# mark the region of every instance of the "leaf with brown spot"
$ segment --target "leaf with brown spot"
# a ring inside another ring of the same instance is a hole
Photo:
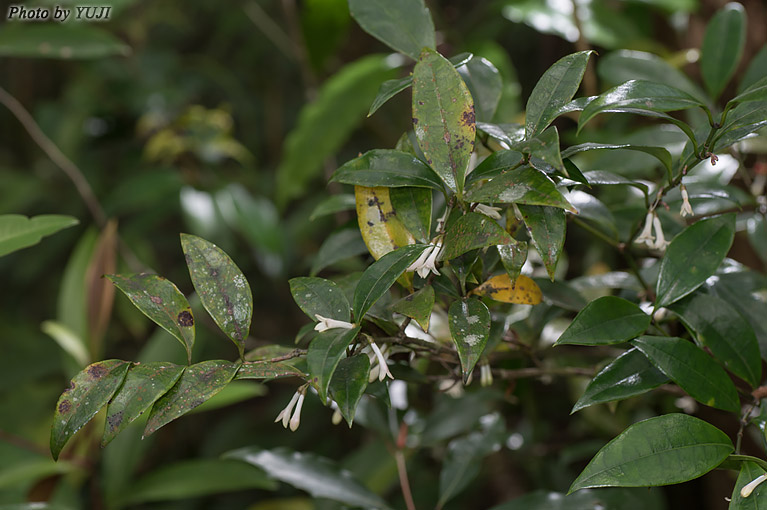
[[[466,383],[475,365],[484,351],[489,335],[491,322],[490,313],[486,305],[476,298],[467,298],[463,300],[457,300],[450,306],[448,314],[450,333],[459,355],[464,383]]]
[[[301,378],[306,378],[305,374],[290,364],[282,362],[260,361],[254,362],[246,362],[241,365],[236,375],[236,379],[270,379],[295,376]]]
[[[241,271],[227,254],[214,244],[194,235],[181,234],[181,242],[192,282],[202,304],[222,331],[228,336],[237,347],[240,357],[244,357],[244,343],[249,333],[253,308],[253,302],[251,290],[246,278]]]
[[[533,305],[539,304],[542,299],[542,292],[536,283],[531,279],[524,275],[518,276],[515,282],[512,282],[508,274],[504,273],[490,278],[482,284],[471,291],[470,294],[485,296],[495,301],[509,303]]]
[[[564,210],[554,207],[549,207],[525,205],[518,205],[529,234],[535,247],[543,261],[550,278],[553,282],[556,266],[564,245],[566,226],[566,219]]]
[[[98,412],[111,398],[122,383],[130,366],[130,362],[113,359],[98,362],[88,366],[71,380],[69,388],[62,393],[57,402],[51,432],[50,447],[53,458],[58,459],[60,453],[67,442],[77,431],[95,416]]]
[[[512,243],[497,246],[498,251],[502,264],[508,275],[512,284],[519,277],[522,268],[527,259],[528,251],[528,243],[523,241],[516,241]]]
[[[185,367],[166,362],[150,362],[132,365],[123,383],[108,405],[106,423],[101,445],[105,446],[132,422],[148,409],[177,382]]]
[[[188,362],[191,363],[192,350],[195,340],[194,320],[189,303],[185,297],[173,283],[163,277],[153,274],[142,273],[129,276],[117,275],[105,275],[110,281],[128,297],[139,310],[178,340],[186,350]]]
[[[444,250],[441,256],[442,260],[449,260],[459,256],[473,249],[496,245],[512,244],[514,240],[501,226],[492,219],[482,214],[469,212],[448,225],[444,240]]]
[[[202,404],[223,389],[234,377],[240,365],[222,360],[209,360],[187,367],[176,384],[155,403],[146,424],[143,437],[147,437],[163,426]]]
[[[371,255],[377,260],[384,255],[400,247],[415,243],[414,237],[402,223],[393,208],[389,188],[383,187],[373,187],[355,186],[355,194],[358,223],[362,237]]]
[[[553,181],[544,173],[528,166],[524,166],[512,170],[506,171],[486,182],[473,185],[466,191],[465,199],[472,202],[493,203],[511,203],[548,206],[561,208],[576,212],[575,208],[567,201],[557,188]]]
[[[470,156],[474,146],[476,128],[473,99],[466,85],[450,62],[434,50],[424,49],[413,71],[413,83],[412,114],[415,134],[419,145],[427,161],[449,188],[461,196],[463,189],[465,176]]]

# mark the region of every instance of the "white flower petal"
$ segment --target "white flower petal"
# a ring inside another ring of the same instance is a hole
[[[296,431],[300,424],[300,415],[305,396],[302,392],[299,397],[294,411],[289,423],[290,429],[292,431]]]
[[[327,318],[317,314],[314,315],[319,322],[315,325],[314,329],[319,332],[325,331],[329,329],[339,328],[346,329],[351,329],[355,326],[353,324],[346,321],[336,320],[331,318]]]
[[[652,234],[653,221],[654,213],[648,212],[646,216],[645,223],[642,231],[638,237],[633,241],[638,244],[645,244],[650,248],[654,247],[654,243],[655,239]]]
[[[680,214],[682,217],[694,215],[689,199],[688,193],[686,188],[683,184],[680,188],[681,194],[683,201],[680,212]]]
[[[767,473],[761,475],[742,488],[740,492],[741,497],[745,498],[751,495],[751,494],[755,488],[767,479]]]

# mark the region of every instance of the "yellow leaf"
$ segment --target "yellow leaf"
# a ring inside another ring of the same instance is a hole
[[[496,301],[508,303],[525,304],[533,305],[541,303],[542,298],[542,293],[539,287],[533,280],[521,274],[513,285],[507,273],[491,277],[481,285],[472,290],[471,294],[485,296]]]
[[[416,243],[414,238],[397,217],[390,200],[388,187],[371,187],[355,186],[355,195],[358,224],[364,241],[371,255],[377,260],[382,256],[400,247]]]

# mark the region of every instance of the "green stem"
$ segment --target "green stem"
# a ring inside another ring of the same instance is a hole
[[[607,235],[596,229],[579,218],[574,218],[574,222],[589,232],[596,237],[600,239],[615,248],[619,248],[619,242],[607,236]]]
[[[730,461],[741,462],[752,462],[757,464],[763,469],[767,472],[767,461],[759,458],[747,455],[731,454],[733,455],[728,456],[726,460]]]

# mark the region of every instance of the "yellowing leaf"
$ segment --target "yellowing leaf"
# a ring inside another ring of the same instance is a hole
[[[416,244],[413,236],[397,217],[392,205],[389,194],[389,188],[383,187],[373,187],[355,186],[355,197],[358,222],[362,237],[370,253],[376,260],[387,253],[409,244]]]
[[[533,280],[521,274],[513,285],[507,273],[491,277],[481,285],[470,292],[474,294],[488,297],[496,301],[508,303],[536,305],[540,303],[542,299],[542,293],[539,287]]]

